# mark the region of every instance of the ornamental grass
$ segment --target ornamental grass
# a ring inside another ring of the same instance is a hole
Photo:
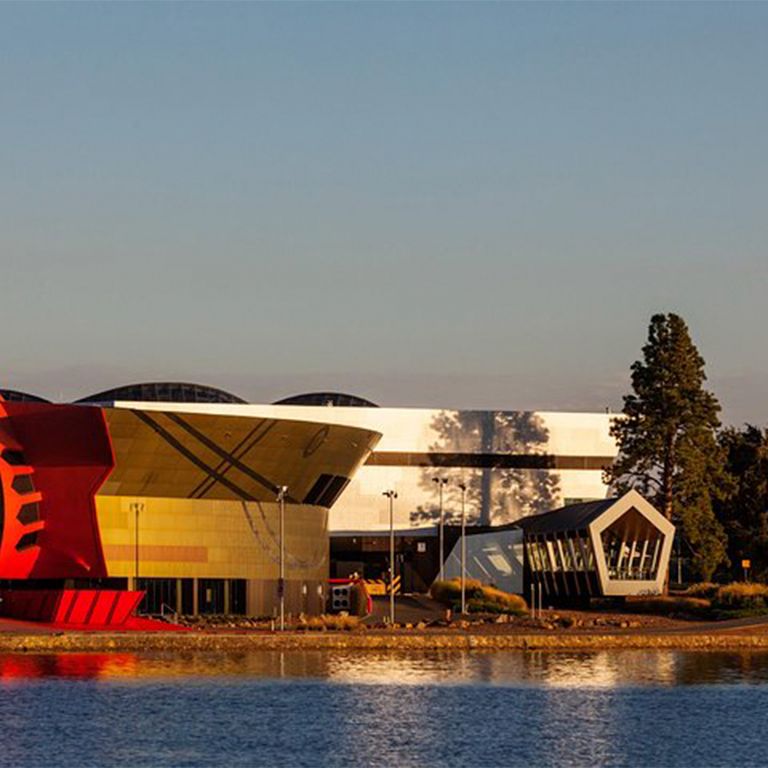
[[[734,582],[720,587],[715,594],[712,600],[713,608],[723,611],[739,611],[761,612],[768,611],[768,585],[757,583]]]
[[[710,608],[710,600],[700,597],[659,595],[644,597],[632,597],[627,599],[626,608],[632,612],[665,616],[677,615],[682,616],[694,616],[698,617],[706,615]]]
[[[684,594],[688,597],[701,598],[710,600],[715,597],[716,594],[721,585],[711,582],[702,582],[691,585],[686,589]]]
[[[318,616],[300,616],[297,628],[312,631],[349,631],[365,629],[365,626],[357,616],[340,614],[325,614]]]
[[[521,596],[503,591],[492,586],[484,585],[479,580],[467,579],[465,583],[465,591],[467,603],[467,612],[472,613],[501,613],[517,615],[525,615],[528,611],[527,604]],[[430,589],[430,594],[432,598],[455,610],[460,610],[461,604],[461,580],[456,578],[451,580],[435,581]]]

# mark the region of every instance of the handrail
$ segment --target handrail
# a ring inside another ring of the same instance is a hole
[[[162,602],[160,606],[160,613],[161,617],[165,618],[165,610],[167,607],[169,613],[173,615],[174,621],[178,620],[179,612],[167,604]]]

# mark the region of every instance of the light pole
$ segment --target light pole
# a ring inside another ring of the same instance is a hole
[[[134,589],[138,591],[139,569],[139,516],[144,506],[142,502],[133,502],[130,504],[130,508],[134,513],[134,559],[135,563],[134,578]]]
[[[448,482],[448,478],[434,477],[432,481],[438,485],[439,493],[439,580],[444,580],[444,520],[443,497],[443,491],[444,487]]]
[[[279,575],[278,586],[279,608],[279,627],[282,632],[285,628],[285,497],[288,489],[287,486],[278,486],[277,500],[279,503],[280,514],[279,527]]]
[[[466,546],[465,529],[466,525],[465,516],[465,507],[466,485],[462,482],[458,486],[461,491],[461,612],[463,616],[466,612]]]
[[[389,573],[390,609],[390,626],[393,626],[395,622],[395,608],[394,585],[394,559],[395,555],[394,538],[394,526],[393,507],[394,501],[397,497],[396,491],[392,490],[386,490],[382,495],[389,498],[390,543]]]

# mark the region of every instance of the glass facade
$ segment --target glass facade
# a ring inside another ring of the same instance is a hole
[[[158,615],[177,612],[177,593],[178,585],[176,579],[155,579],[139,578],[137,584],[137,588],[146,591],[145,597],[139,607],[139,613]]]
[[[596,596],[600,594],[594,551],[587,529],[544,534],[528,535],[525,539],[525,550],[531,583],[542,585],[543,592],[549,596],[561,597]]]

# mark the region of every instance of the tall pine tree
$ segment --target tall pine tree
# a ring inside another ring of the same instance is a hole
[[[725,534],[712,509],[712,499],[720,494],[728,483],[724,473],[722,451],[717,441],[719,403],[713,394],[705,390],[704,361],[692,341],[686,324],[680,316],[670,313],[654,315],[651,319],[647,342],[642,351],[644,357],[631,366],[632,393],[624,397],[623,416],[614,421],[610,432],[617,439],[619,454],[614,466],[607,472],[608,478],[619,491],[633,487],[640,491],[678,527],[695,576],[708,580],[720,563],[727,562]]]

